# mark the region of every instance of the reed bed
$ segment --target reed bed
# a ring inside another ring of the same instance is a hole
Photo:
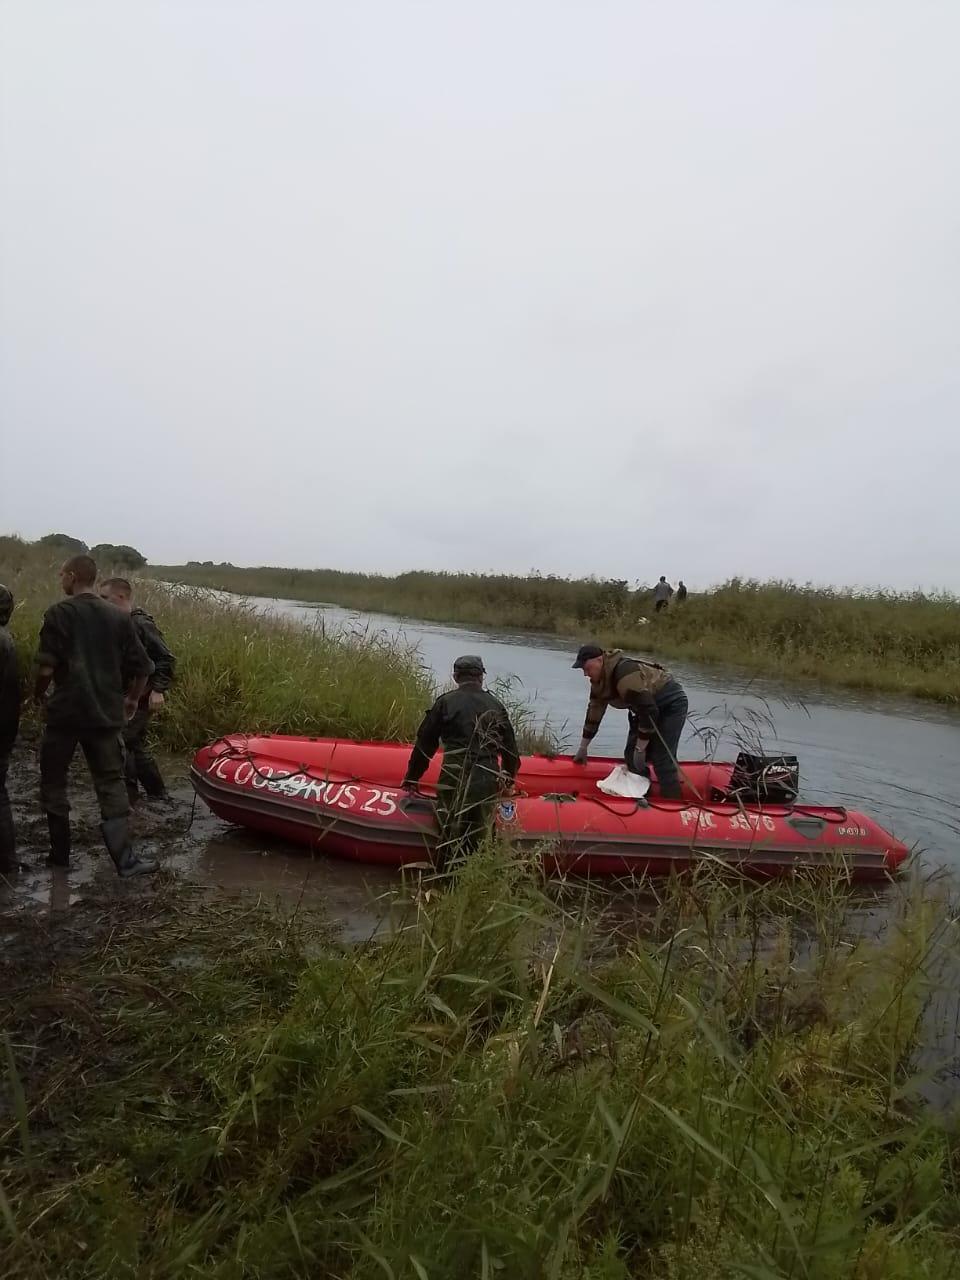
[[[725,664],[787,679],[812,679],[826,684],[901,693],[949,703],[960,701],[960,600],[946,593],[843,590],[784,582],[756,582],[736,578],[655,615],[649,586],[631,589],[627,581],[552,577],[413,572],[390,577],[317,570],[192,565],[155,568],[147,571],[160,577],[250,595],[330,602],[356,609],[451,623],[554,632],[661,655]]]
[[[153,898],[104,903],[81,951],[59,957],[42,984],[23,973],[3,997],[8,1093],[2,1136],[2,1273],[14,1280],[48,1277],[336,1277],[352,1280],[511,1276],[512,1280],[720,1280],[727,1277],[892,1280],[956,1277],[960,1222],[955,1124],[923,1103],[927,1084],[942,1065],[923,1053],[947,1016],[939,1002],[955,978],[957,928],[951,904],[934,884],[892,887],[883,911],[852,911],[847,885],[836,879],[757,886],[703,874],[640,892],[642,928],[622,886],[615,895],[580,884],[553,891],[503,849],[486,848],[448,885],[408,880],[404,925],[350,950],[337,945],[311,916],[198,900],[170,885]]]
[[[137,602],[155,616],[178,660],[177,677],[162,714],[152,718],[151,731],[166,751],[191,750],[216,737],[239,730],[378,740],[410,740],[438,689],[415,648],[388,631],[362,626],[327,627],[319,615],[313,627],[269,613],[256,601],[227,599],[217,590],[181,584],[174,587],[134,577]],[[29,681],[44,609],[58,597],[57,571],[64,553],[0,536],[0,579],[13,591],[17,602],[11,625],[25,675]],[[526,751],[555,749],[556,737],[548,722],[524,701],[523,690],[507,681],[495,690],[511,711],[521,746]]]

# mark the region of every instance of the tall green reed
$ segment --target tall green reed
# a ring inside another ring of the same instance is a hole
[[[841,590],[776,581],[763,583],[736,578],[655,615],[647,586],[632,591],[625,581],[555,577],[412,572],[391,577],[316,570],[191,565],[151,569],[158,576],[254,595],[286,596],[441,621],[568,633],[653,653],[731,664],[787,678],[808,678],[834,684],[901,692],[943,701],[960,699],[960,601],[944,593]]]
[[[50,1179],[15,1160],[10,1199],[20,1225],[55,1204],[36,1229],[37,1255],[59,1275],[123,1274],[120,1251],[146,1274],[227,1278],[312,1275],[421,1277],[699,1277],[947,1277],[954,1274],[959,1216],[951,1123],[922,1107],[923,1075],[917,1063],[925,1010],[957,948],[953,909],[928,884],[891,889],[884,929],[854,910],[840,880],[747,886],[709,873],[644,891],[645,927],[609,940],[605,913],[624,902],[580,883],[555,896],[503,849],[488,848],[471,859],[450,886],[410,879],[408,913],[399,929],[350,952],[325,944],[291,964],[294,939],[276,953],[284,968],[272,1001],[237,1001],[235,969],[204,976],[220,1014],[212,1022],[187,998],[174,1043],[181,1086],[151,1066],[109,1094],[77,1100],[79,1124],[92,1106],[94,1140],[72,1172]],[[150,1034],[160,1062],[166,1014],[154,1008],[129,1015],[133,1037]],[[174,994],[163,960],[134,942],[127,963],[143,963],[146,980]],[[262,983],[273,967],[266,945],[242,982]],[[218,1005],[217,983],[234,993]]]

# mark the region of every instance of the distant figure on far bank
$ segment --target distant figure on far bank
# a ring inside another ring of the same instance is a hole
[[[467,654],[454,661],[453,675],[457,688],[440,696],[425,716],[419,728],[403,782],[405,789],[413,789],[427,768],[438,747],[443,746],[443,761],[437,788],[436,811],[439,835],[435,860],[436,869],[441,872],[451,859],[473,853],[491,828],[494,806],[499,791],[512,789],[520,762],[515,735],[507,710],[497,698],[483,687],[484,668],[481,657]]]
[[[658,613],[668,607],[669,601],[673,594],[673,588],[667,581],[665,576],[661,575],[659,581],[655,586],[653,595],[655,611]]]
[[[13,609],[14,597],[6,586],[0,585],[0,874],[12,873],[20,869],[16,856],[15,829],[6,783],[10,756],[17,734],[19,725],[21,694],[19,669],[16,648],[7,628]]]
[[[160,770],[145,740],[151,715],[163,707],[165,694],[174,679],[175,659],[153,618],[142,609],[134,606],[133,588],[126,578],[114,577],[101,582],[100,596],[130,616],[142,644],[154,667],[136,712],[123,728],[125,779],[131,806],[138,802],[140,784],[149,799],[170,802],[170,797]]]
[[[67,559],[58,574],[65,598],[46,610],[40,632],[35,697],[46,717],[40,752],[41,802],[47,817],[50,840],[49,866],[69,867],[71,847],[67,772],[79,744],[92,776],[101,811],[103,840],[121,878],[157,871],[158,862],[135,854],[129,834],[129,802],[124,784],[121,733],[127,720],[134,715],[153,667],[129,616],[95,594],[97,567],[91,556],[80,554]],[[46,696],[52,680],[53,693]]]
[[[676,592],[676,603],[679,604],[687,600],[688,590],[682,579],[680,578]]]

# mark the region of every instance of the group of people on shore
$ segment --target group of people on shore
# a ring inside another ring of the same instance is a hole
[[[40,801],[47,820],[49,840],[48,866],[64,868],[70,865],[71,837],[68,772],[79,745],[90,771],[100,808],[102,838],[120,876],[126,878],[157,871],[157,861],[135,853],[128,823],[131,806],[139,800],[141,787],[149,799],[170,803],[163,777],[146,743],[150,716],[161,707],[174,676],[175,660],[153,618],[135,605],[130,581],[114,576],[97,585],[98,569],[90,555],[80,554],[65,561],[59,575],[64,598],[46,610],[40,632],[33,694],[44,719],[40,751]],[[6,785],[11,752],[19,731],[21,680],[15,647],[6,627],[15,604],[10,590],[0,585],[0,874],[18,870],[15,826]]]

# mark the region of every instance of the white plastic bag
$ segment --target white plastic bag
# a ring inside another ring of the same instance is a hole
[[[643,776],[629,771],[625,765],[617,765],[607,777],[597,782],[597,787],[607,795],[638,799],[645,797],[650,787],[650,780]]]

